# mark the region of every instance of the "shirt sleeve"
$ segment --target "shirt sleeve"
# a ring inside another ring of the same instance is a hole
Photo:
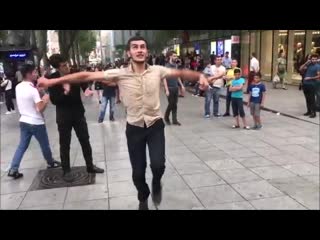
[[[171,74],[173,69],[171,68],[169,68],[161,66],[153,66],[157,68],[158,68],[158,69],[160,73],[160,77],[161,79],[165,78],[169,75]]]
[[[32,91],[32,95],[34,103],[36,104],[42,101],[42,98],[41,100],[40,95],[37,89],[33,87]]]
[[[266,92],[266,88],[264,84],[263,83],[261,91],[264,92]]]
[[[111,69],[104,71],[104,76],[105,80],[118,80],[119,76],[121,75],[122,69]]]

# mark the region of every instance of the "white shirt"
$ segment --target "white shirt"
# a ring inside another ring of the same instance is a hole
[[[224,76],[226,73],[226,69],[225,67],[221,65],[218,68],[216,65],[212,65],[211,68],[211,70],[212,76],[216,77],[217,76],[222,75]],[[213,86],[216,87],[220,88],[224,86],[224,82],[223,77],[222,77],[214,81]]]
[[[250,71],[259,72],[260,67],[259,66],[259,62],[254,56],[250,61]]]
[[[12,81],[8,79],[6,79],[6,81],[5,79],[1,85],[1,87],[2,87],[6,86],[5,91],[11,90],[12,88]]]
[[[42,101],[39,93],[35,86],[31,82],[23,81],[21,83],[16,86],[16,99],[18,108],[21,116],[19,121],[22,122],[34,125],[41,125],[45,123],[44,120],[43,115],[39,112],[38,112],[36,108],[36,104]]]

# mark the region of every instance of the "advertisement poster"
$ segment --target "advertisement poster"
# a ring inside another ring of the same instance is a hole
[[[221,41],[218,41],[217,44],[217,55],[221,56],[222,55],[224,54],[224,43],[221,39]]]
[[[213,51],[214,51],[216,55],[216,41],[212,41],[214,42],[211,42],[211,48],[210,53],[211,55]]]

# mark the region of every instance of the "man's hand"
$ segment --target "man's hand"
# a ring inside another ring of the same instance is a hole
[[[308,77],[304,78],[304,80],[310,80],[311,78],[312,77]]]
[[[37,87],[40,88],[47,89],[49,86],[49,79],[42,77],[40,77],[37,81]]]
[[[170,93],[168,90],[165,90],[166,96],[169,97]]]
[[[181,89],[182,95],[184,95],[186,91],[184,86],[182,84]]]
[[[86,97],[90,97],[93,96],[94,92],[88,88],[87,88],[84,93],[84,94]]]
[[[200,83],[199,87],[202,91],[206,90],[209,86],[208,79],[203,75],[201,75],[199,79],[199,85]]]
[[[49,95],[50,94],[46,94],[42,97],[42,101],[45,103],[48,103],[50,98]]]
[[[69,85],[71,84],[63,84],[64,94],[67,95],[70,93],[71,86]]]

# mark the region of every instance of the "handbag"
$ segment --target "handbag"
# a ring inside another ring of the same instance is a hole
[[[280,78],[277,73],[273,78],[272,82],[275,83],[276,83],[280,82]]]

